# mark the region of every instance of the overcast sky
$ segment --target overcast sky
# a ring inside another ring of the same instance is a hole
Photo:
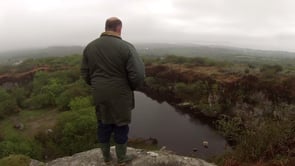
[[[295,51],[295,0],[0,0],[0,51],[28,48],[44,47],[62,45],[85,45],[92,40],[99,36],[104,29],[104,25],[106,18],[113,16],[119,17],[123,22],[122,38],[134,43],[149,43],[153,42],[170,43],[184,43],[207,44],[223,45],[252,48],[278,50]]]

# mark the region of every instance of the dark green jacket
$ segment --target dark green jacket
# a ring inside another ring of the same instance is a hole
[[[145,74],[144,65],[133,45],[123,40],[114,34],[106,32],[97,39],[88,44],[84,50],[81,68],[81,74],[84,79],[92,88],[93,96],[96,107],[96,112],[99,119],[105,124],[110,124],[125,125],[131,123],[131,111],[134,107],[134,96],[133,91],[137,89],[143,83]]]

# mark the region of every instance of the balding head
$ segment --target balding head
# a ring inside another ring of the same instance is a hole
[[[106,21],[105,26],[105,31],[111,31],[118,32],[119,29],[121,32],[122,24],[122,23],[120,19],[116,17],[110,17],[112,18],[108,18]]]

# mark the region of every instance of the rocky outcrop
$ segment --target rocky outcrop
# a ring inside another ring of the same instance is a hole
[[[130,163],[125,166],[216,166],[203,160],[195,158],[180,156],[174,154],[170,152],[165,150],[155,151],[147,151],[140,149],[128,148],[127,154],[135,156],[135,159]],[[101,166],[105,165],[101,152],[99,148],[75,154],[72,156],[61,158],[45,163],[34,160],[31,161],[30,166]],[[111,149],[111,153],[114,159],[110,165],[116,165],[116,160],[115,149],[113,146]]]

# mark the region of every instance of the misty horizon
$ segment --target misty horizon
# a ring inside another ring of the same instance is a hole
[[[228,49],[235,49],[246,50],[261,51],[280,52],[291,53],[291,54],[295,53],[295,50],[281,50],[257,48],[243,47],[234,46],[230,45],[220,45],[212,43],[212,44],[207,43],[209,44],[204,43],[200,44],[192,43],[162,43],[158,42],[152,43],[134,42],[136,43],[132,43],[135,47],[140,46],[141,48],[139,49],[148,49],[161,48],[166,49],[171,47],[178,48],[195,48],[200,47],[215,48],[219,49],[217,48],[223,49],[221,48]],[[87,46],[85,45],[69,45],[63,44],[65,45],[53,45],[47,46],[21,48],[6,50],[0,50],[0,56],[3,55],[5,55],[5,53],[18,52],[25,51],[29,51],[42,50],[54,48],[72,48],[79,47],[83,49]],[[147,47],[151,45],[153,45],[153,47]],[[144,48],[142,47],[143,45],[144,47]],[[159,45],[157,46],[154,45]]]
[[[25,49],[44,48],[54,46],[84,46],[99,36],[104,30],[104,24],[106,19],[112,16],[117,16],[122,20],[123,24],[122,38],[132,43],[165,43],[182,44],[211,45],[265,50],[288,51],[294,52],[295,34],[295,12],[293,9],[295,2],[291,0],[286,0],[281,2],[274,0],[249,1],[233,0],[222,1],[216,0],[207,1],[195,0],[188,0],[184,1],[178,0],[149,1],[145,0],[139,1],[132,0],[121,2],[113,0],[107,1],[87,0],[89,1],[73,0],[11,0],[11,1],[0,1],[0,24],[1,28],[0,35],[0,52]]]

